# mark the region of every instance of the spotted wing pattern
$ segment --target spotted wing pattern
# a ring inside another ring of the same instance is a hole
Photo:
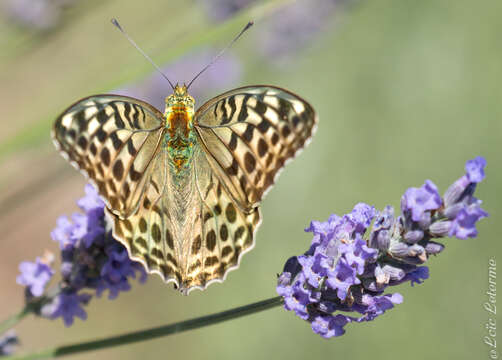
[[[205,289],[212,281],[222,281],[229,270],[237,267],[242,254],[252,248],[254,232],[260,221],[260,215],[258,207],[246,214],[236,206],[210,165],[203,150],[197,145],[188,171],[177,173],[170,162],[166,151],[159,152],[148,175],[145,196],[137,212],[126,220],[114,215],[114,234],[127,247],[132,258],[142,262],[151,272],[158,273],[167,282],[174,281],[181,291],[186,294],[194,288]]]
[[[57,119],[53,131],[55,143],[65,157],[94,183],[107,205],[107,212],[113,219],[114,236],[127,248],[131,258],[143,263],[149,272],[158,273],[167,282],[174,281],[185,294],[194,288],[203,289],[213,281],[222,281],[228,272],[238,266],[241,255],[253,247],[255,232],[260,223],[259,204],[265,193],[272,186],[280,169],[306,145],[315,130],[316,118],[313,108],[305,101],[286,90],[268,86],[255,86],[233,90],[207,102],[195,114],[194,121],[197,138],[188,167],[181,171],[177,170],[162,142],[164,132],[162,114],[151,106],[138,100],[121,96],[107,95],[89,97],[74,104]]]
[[[162,118],[162,113],[146,103],[128,97],[112,95],[98,95],[83,99],[69,107],[55,122],[52,134],[56,146],[67,160],[93,182],[109,208],[115,214],[120,217],[125,218],[134,213],[144,190],[147,171],[156,152],[158,152],[163,130],[161,126]]]
[[[283,89],[270,86],[253,86],[236,89],[212,99],[198,110],[194,119],[197,131],[207,153],[208,160],[226,188],[241,209],[246,213],[258,206],[265,193],[273,184],[279,172],[289,160],[295,156],[309,141],[315,130],[317,121],[315,112],[309,103],[297,96]]]

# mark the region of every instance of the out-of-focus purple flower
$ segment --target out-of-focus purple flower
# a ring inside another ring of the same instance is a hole
[[[285,310],[293,310],[297,316],[309,322],[314,332],[326,338],[343,335],[345,324],[371,321],[404,300],[399,293],[383,294],[387,287],[403,283],[420,284],[429,277],[428,267],[419,265],[425,263],[430,255],[438,255],[445,246],[430,239],[446,236],[455,236],[461,239],[478,235],[474,225],[479,219],[488,215],[479,207],[480,201],[473,197],[476,182],[483,180],[485,160],[477,157],[466,165],[467,174],[461,178],[463,189],[449,207],[462,206],[448,212],[434,184],[428,179],[421,188],[409,188],[403,196],[401,203],[402,214],[396,218],[392,207],[388,206],[381,212],[376,212],[371,206],[361,203],[356,205],[351,213],[343,216],[331,215],[327,222],[312,221],[305,231],[314,233],[309,250],[302,255],[290,258],[278,280],[277,293],[284,298]],[[361,315],[333,314],[337,311],[354,312]],[[369,226],[374,219],[373,228],[368,232]]]
[[[33,296],[37,297],[42,295],[47,284],[51,279],[54,274],[54,270],[50,266],[52,262],[52,256],[48,255],[43,258],[37,257],[35,262],[24,261],[20,263],[19,268],[21,274],[16,278],[17,283],[26,287]]]
[[[212,1],[199,1],[210,18],[214,21],[220,22],[225,20],[229,18],[236,13],[245,8],[256,2],[256,0],[214,0]]]
[[[67,6],[76,0],[8,0],[3,5],[4,11],[10,18],[12,20],[26,27],[41,30],[47,30],[54,27],[59,23],[62,12],[66,6]]]
[[[19,343],[19,339],[14,330],[10,330],[4,334],[0,336],[0,357],[5,356],[12,355],[14,352],[16,347]]]
[[[77,201],[77,205],[86,213],[91,212],[96,209],[104,209],[104,202],[99,196],[95,187],[90,184],[86,184],[84,188],[85,196]]]
[[[242,69],[239,60],[230,53],[227,53],[204,72],[191,86],[189,90],[190,94],[194,97],[199,106],[206,100],[215,96],[220,92],[236,85],[241,76]],[[161,111],[165,109],[165,98],[173,92],[168,82],[158,72],[154,72],[151,76],[139,83],[124,87],[113,92],[117,94],[135,97],[143,100],[151,104]],[[162,70],[173,83],[188,84],[196,74],[205,67],[218,52],[211,50],[202,50],[195,53],[189,54],[182,57],[174,63],[162,67]]]
[[[316,35],[321,34],[323,30],[327,29],[337,12],[347,3],[352,1],[342,0],[298,0],[284,5],[271,16],[264,19],[254,31],[257,35],[255,40],[260,44],[256,47],[269,62],[283,67],[295,57],[291,55],[313,43]],[[210,18],[215,21],[222,21],[256,2],[256,0],[218,0],[209,2],[201,0],[201,4]]]
[[[265,20],[264,25],[257,29],[259,33],[258,37],[260,44],[258,48],[268,60],[279,65],[283,65],[288,62],[293,58],[291,55],[313,43],[316,36],[329,26],[336,12],[343,1],[327,0],[300,0],[284,6],[274,15]]]
[[[70,219],[66,216],[60,216],[56,222],[56,227],[51,233],[52,239],[58,242],[61,250],[62,250],[68,247],[73,247],[74,243],[77,240],[71,236],[74,227]]]
[[[54,297],[53,310],[50,316],[54,319],[62,316],[65,326],[69,327],[72,325],[75,317],[77,317],[83,320],[87,320],[87,314],[83,308],[83,305],[86,305],[90,300],[92,296],[89,294],[79,294],[71,292],[67,293],[63,292]]]

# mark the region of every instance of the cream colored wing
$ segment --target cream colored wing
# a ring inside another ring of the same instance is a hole
[[[123,218],[130,216],[136,209],[145,186],[146,174],[154,155],[158,152],[163,133],[162,119],[163,115],[149,104],[132,98],[114,95],[98,95],[86,98],[79,101],[71,106],[57,118],[53,128],[52,135],[56,146],[67,160],[93,182],[111,212]]]
[[[271,86],[252,86],[232,90],[217,97],[204,104],[196,113],[194,117],[195,127],[206,152],[208,160],[217,175],[234,200],[243,211],[248,212],[257,207],[267,190],[274,184],[276,177],[287,161],[295,156],[309,141],[315,130],[317,121],[315,111],[309,103],[289,91]]]
[[[242,254],[252,248],[254,232],[260,221],[259,209],[254,209],[249,213],[242,212],[235,204],[214,172],[200,146],[196,144],[189,169],[178,173],[173,167],[165,150],[161,150],[154,160],[149,174],[144,198],[135,214],[124,220],[115,215],[114,235],[125,245],[133,259],[140,261],[146,266],[149,272],[158,273],[167,282],[174,282],[185,295],[195,288],[204,289],[213,281],[222,281],[229,270],[237,267]]]

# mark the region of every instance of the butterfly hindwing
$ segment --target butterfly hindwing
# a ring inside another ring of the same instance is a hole
[[[265,193],[274,183],[276,176],[288,160],[294,157],[307,143],[315,131],[316,123],[316,115],[311,105],[299,97],[283,89],[270,86],[252,86],[232,90],[217,97],[204,104],[196,113],[194,119],[195,127],[214,170],[221,178],[229,192],[243,210],[248,211],[259,204]]]
[[[223,280],[228,271],[237,267],[241,254],[252,248],[255,229],[259,225],[260,215],[258,207],[249,213],[242,212],[229,195],[212,169],[203,150],[196,144],[190,166],[183,172],[177,173],[169,162],[167,151],[161,149],[153,161],[150,172],[147,176],[147,185],[143,200],[136,213],[126,219],[121,219],[114,214],[114,236],[125,245],[133,259],[142,262],[149,272],[159,273],[166,282],[174,281],[183,292],[187,293],[193,288],[203,289],[214,280]]]
[[[106,202],[109,209],[114,213],[125,218],[134,212],[144,188],[146,171],[159,147],[163,131],[161,126],[162,114],[156,109],[144,102],[128,97],[112,95],[95,95],[81,100],[68,108],[55,122],[52,135],[56,146],[66,158],[95,184],[100,194]]]

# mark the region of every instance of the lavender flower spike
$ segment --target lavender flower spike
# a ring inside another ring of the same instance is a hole
[[[310,247],[303,255],[290,258],[278,280],[277,293],[284,298],[285,310],[293,310],[297,316],[309,322],[313,331],[325,338],[336,337],[344,334],[346,324],[371,321],[404,300],[399,293],[384,293],[388,288],[408,281],[411,285],[420,284],[430,276],[428,267],[419,265],[425,263],[431,255],[437,255],[443,251],[444,245],[431,240],[446,236],[455,236],[461,239],[478,236],[475,224],[479,219],[489,215],[479,207],[481,202],[473,197],[476,184],[483,180],[486,161],[479,157],[466,163],[466,174],[454,184],[445,195],[446,200],[441,198],[435,185],[428,179],[422,187],[408,189],[402,197],[400,216],[394,218],[394,209],[388,205],[382,212],[376,212],[368,205],[361,203],[355,206],[352,212],[341,217],[332,214],[327,222],[312,221],[310,227],[304,230],[314,234]],[[372,229],[369,224],[374,220]],[[335,314],[337,310],[345,312]]]
[[[88,317],[83,307],[91,300],[93,295],[99,296],[108,290],[108,299],[115,299],[120,292],[127,291],[131,288],[130,279],[139,276],[140,282],[144,282],[147,277],[142,265],[129,259],[126,248],[112,237],[111,226],[105,217],[103,201],[99,197],[97,191],[90,185],[86,185],[85,190],[86,195],[76,202],[82,211],[72,215],[71,220],[67,217],[60,217],[57,221],[57,226],[51,233],[53,239],[59,243],[61,251],[61,278],[55,292],[51,294],[37,312],[41,316],[53,319],[61,317],[66,326],[73,325],[75,317],[84,320]],[[44,289],[53,272],[47,264],[37,258],[37,263],[24,263],[20,266],[22,273],[18,278],[19,283],[26,286],[33,295],[38,296],[42,295]]]

